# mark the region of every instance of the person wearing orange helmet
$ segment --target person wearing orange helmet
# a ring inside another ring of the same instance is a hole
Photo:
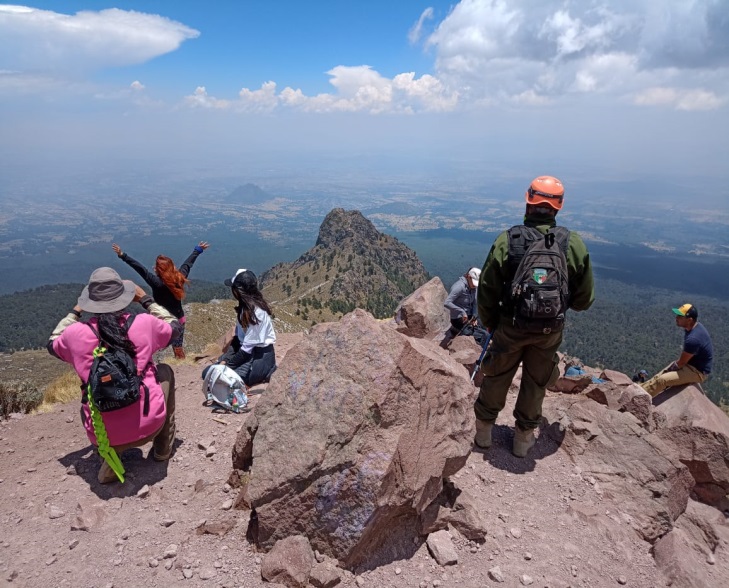
[[[485,449],[491,446],[492,427],[505,404],[508,391],[520,363],[523,367],[520,388],[514,412],[516,426],[512,451],[517,457],[525,457],[536,441],[534,431],[539,426],[546,387],[554,383],[559,375],[557,351],[562,341],[562,332],[566,310],[587,310],[594,302],[594,285],[589,253],[580,236],[556,224],[556,215],[563,208],[565,193],[563,183],[553,176],[539,176],[532,181],[525,194],[526,211],[523,223],[501,233],[494,242],[482,269],[477,294],[479,319],[493,335],[481,368],[484,377],[474,408],[476,419],[475,445]]]

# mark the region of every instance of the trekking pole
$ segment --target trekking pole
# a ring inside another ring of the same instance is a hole
[[[490,331],[483,345],[482,351],[474,367],[470,380],[473,382],[477,371],[478,370],[485,355],[493,334],[493,331]]]

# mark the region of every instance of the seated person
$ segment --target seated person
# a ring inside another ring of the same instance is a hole
[[[456,281],[451,288],[449,294],[444,303],[444,307],[449,310],[451,323],[451,333],[455,336],[462,334],[472,335],[472,330],[468,329],[465,333],[467,325],[475,326],[476,322],[477,310],[476,289],[477,291],[481,271],[474,267]]]
[[[257,278],[251,270],[239,269],[234,277],[225,281],[225,285],[230,286],[234,297],[238,302],[236,309],[237,322],[235,335],[224,353],[218,358],[218,363],[226,365],[237,372],[248,387],[268,380],[276,369],[276,363],[274,347],[276,337],[272,321],[273,313],[258,288]],[[208,368],[201,374],[204,380]]]
[[[677,308],[672,309],[675,315],[676,325],[684,330],[684,340],[682,352],[679,358],[666,368],[641,385],[653,398],[668,388],[693,383],[701,383],[706,380],[712,369],[713,357],[713,345],[707,329],[698,320],[698,312],[695,306],[687,303]]]

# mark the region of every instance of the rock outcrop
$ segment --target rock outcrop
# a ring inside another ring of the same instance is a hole
[[[397,325],[397,331],[411,337],[429,339],[441,339],[450,326],[449,312],[443,306],[447,296],[447,292],[440,278],[436,277],[429,281],[403,300],[396,310],[395,315]]]
[[[667,390],[655,399],[655,412],[665,418],[656,433],[663,441],[672,446],[681,462],[687,466],[695,481],[694,491],[700,501],[724,510],[729,509],[729,430],[729,420],[723,412],[706,397],[699,387],[691,385]]]
[[[238,503],[253,509],[252,532],[261,548],[270,549],[277,540],[293,535],[305,535],[316,549],[350,567],[360,565],[380,550],[395,555],[413,540],[421,513],[436,499],[443,487],[443,479],[459,471],[470,453],[474,430],[472,407],[474,391],[466,371],[433,342],[403,336],[362,310],[356,310],[337,323],[318,325],[309,337],[288,351],[250,420],[255,421],[240,432],[233,458],[235,467],[251,466]]]

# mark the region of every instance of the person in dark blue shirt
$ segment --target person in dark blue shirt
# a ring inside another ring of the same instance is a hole
[[[653,397],[670,387],[704,382],[712,371],[713,355],[713,345],[708,331],[698,320],[698,312],[695,306],[687,303],[677,308],[673,308],[677,326],[685,330],[683,349],[680,357],[670,365],[641,386]]]

